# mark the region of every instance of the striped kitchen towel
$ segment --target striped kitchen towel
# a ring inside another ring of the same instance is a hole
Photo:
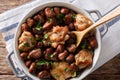
[[[6,47],[9,53],[13,52],[13,46],[12,48],[14,35],[15,34],[16,28],[21,18],[22,17],[32,8],[33,8],[47,1],[49,1],[47,0],[34,0],[31,2],[28,3],[30,4],[25,4],[21,6],[8,11],[0,15],[0,32],[2,32],[3,37],[6,43]],[[108,28],[109,28],[108,31],[102,39],[102,49],[99,60],[98,61],[95,67],[92,71],[96,70],[99,67],[109,60],[115,56],[120,53],[120,36],[119,31],[120,33],[120,26],[119,28],[120,22],[120,17],[117,17],[117,18],[113,20],[107,24]],[[88,10],[99,10],[103,15],[105,14],[116,6],[120,4],[120,0],[109,0],[109,3],[108,2],[108,0],[81,0],[83,1],[75,0],[49,0],[50,1],[66,1],[71,3],[75,3],[76,5]],[[107,1],[108,4],[106,4]],[[77,3],[75,2],[78,1]]]

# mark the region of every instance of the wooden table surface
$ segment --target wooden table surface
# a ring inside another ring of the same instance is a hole
[[[118,55],[114,58],[95,71],[86,77],[84,80],[120,80],[120,54]],[[7,62],[6,57],[8,53],[6,49],[5,50],[5,46],[6,46],[1,34],[0,32],[0,80],[18,80],[20,79],[16,78],[12,72],[12,71]],[[29,0],[0,0],[0,13],[4,13],[3,12],[13,8],[19,5],[23,5],[21,4],[31,1]]]

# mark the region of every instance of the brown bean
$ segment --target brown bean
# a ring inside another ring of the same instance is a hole
[[[97,41],[95,37],[91,37],[93,38],[90,38],[90,42],[89,42],[91,47],[94,48],[98,47],[97,46]]]
[[[71,44],[67,46],[67,50],[71,53],[74,53],[76,49],[77,48],[75,44]]]
[[[24,52],[20,54],[20,57],[25,60],[26,58],[27,60],[28,53]]]
[[[45,40],[44,42],[43,40],[43,46],[46,47],[50,47],[50,45],[51,43]]]
[[[51,29],[52,27],[52,22],[47,21],[43,26],[43,29]]]
[[[52,61],[58,61],[58,53],[56,52],[52,53],[54,54],[50,54],[52,55],[51,58]]]
[[[35,15],[34,18],[34,20],[41,22],[39,23],[44,23],[44,18],[40,15]]]
[[[27,23],[29,27],[33,26],[34,22],[34,20],[30,18],[28,18],[27,21]]]
[[[32,62],[31,60],[27,61],[26,60],[25,64],[27,67],[31,67],[30,66]]]
[[[42,9],[39,13],[44,19],[45,17],[45,13]]]
[[[48,7],[46,8],[45,9],[45,14],[47,18],[51,18],[55,16],[55,14],[53,10],[49,7]]]
[[[32,58],[36,58],[34,59],[39,58],[40,58],[42,54],[41,49],[35,49],[37,50],[32,50],[29,54],[29,56]]]
[[[44,64],[44,68],[45,70],[49,70],[50,69],[50,65],[51,64],[48,63]]]
[[[74,61],[75,59],[74,55],[73,54],[69,54],[66,59],[66,61],[70,63]]]
[[[60,8],[58,7],[54,7],[54,12],[58,15],[60,12]]]
[[[65,17],[65,22],[66,24],[70,24],[72,21],[72,14],[66,14]]]
[[[67,8],[62,8],[60,12],[64,14],[67,14],[69,11],[69,9]]]
[[[56,52],[60,53],[64,51],[64,46],[62,45],[58,45],[56,49]]]
[[[50,73],[49,72],[44,70],[44,71],[39,72],[38,75],[39,78],[46,79],[50,78]]]
[[[70,23],[68,27],[70,31],[76,30],[75,29],[74,24],[72,23]]]
[[[37,44],[37,48],[42,48],[43,44],[42,42],[38,42]]]
[[[46,49],[44,55],[45,53],[45,59],[47,60],[51,60],[50,56],[53,52],[53,48],[48,48]]]
[[[52,18],[52,25],[55,26],[59,23],[58,22],[56,18]]]
[[[66,50],[65,51],[59,54],[58,56],[59,60],[63,60],[67,57],[68,53]]]
[[[35,69],[35,62],[34,62],[30,65],[29,70],[29,72],[32,73]]]
[[[24,23],[20,26],[22,27],[22,31],[28,31],[29,29],[29,25],[28,27],[27,23]]]

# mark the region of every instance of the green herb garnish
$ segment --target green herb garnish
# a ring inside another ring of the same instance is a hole
[[[27,42],[26,42],[22,44],[25,45],[23,46],[30,47],[30,44]]]
[[[48,34],[45,34],[43,37],[44,40],[48,38]]]
[[[84,49],[86,49],[88,45],[88,43],[86,42],[82,44],[81,43],[81,48]]]
[[[36,29],[40,31],[42,30],[42,26],[40,22],[38,22]]]
[[[42,60],[38,61],[36,63],[39,67],[39,65],[50,64],[52,65],[54,63],[52,61]]]
[[[48,18],[48,22],[52,22],[52,18]]]
[[[74,77],[77,76],[77,73],[78,72],[74,71]]]
[[[56,73],[53,75],[57,78],[61,77]]]
[[[74,14],[76,13],[72,14],[72,18],[75,19],[76,18],[76,14]]]
[[[63,22],[65,16],[63,16],[65,15],[61,13],[56,16],[58,17],[56,17],[58,22],[61,23]]]
[[[30,59],[30,56],[28,54],[27,59]]]
[[[69,68],[65,68],[64,71],[67,72],[69,71]]]
[[[49,63],[49,62],[45,60],[41,60],[35,63],[38,65],[43,65]]]
[[[50,58],[53,58],[54,56],[54,54],[52,54],[51,53]]]
[[[86,57],[84,57],[83,60],[86,61],[89,59]]]

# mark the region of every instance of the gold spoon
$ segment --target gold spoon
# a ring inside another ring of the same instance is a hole
[[[104,16],[92,25],[86,29],[82,31],[72,31],[73,34],[74,32],[75,36],[76,34],[77,40],[76,46],[78,47],[86,33],[87,33],[94,28],[95,28],[104,23],[118,16],[120,16],[120,6],[119,6],[113,10],[109,13]],[[78,15],[78,17],[79,17],[79,16]]]

